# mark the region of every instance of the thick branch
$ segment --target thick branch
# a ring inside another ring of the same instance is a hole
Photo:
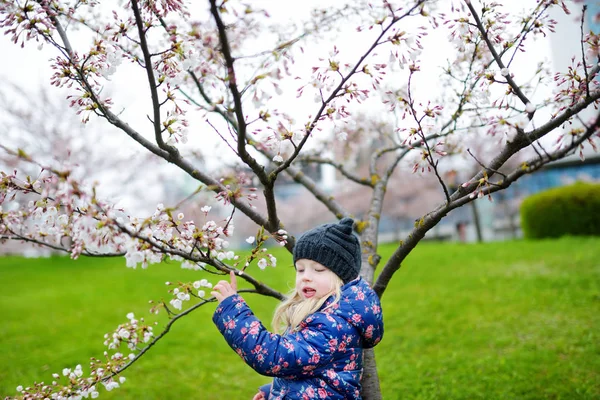
[[[234,104],[234,112],[236,116],[237,124],[238,146],[238,154],[243,161],[249,166],[265,186],[270,185],[269,179],[263,167],[247,152],[246,145],[246,130],[247,126],[243,112],[241,96],[237,86],[237,80],[234,65],[234,61],[227,36],[225,25],[221,19],[220,12],[216,4],[216,0],[210,0],[210,11],[216,23],[220,42],[220,49],[225,61],[225,65],[227,69],[227,80],[230,93],[231,92]]]
[[[273,190],[275,180],[278,174],[266,174],[264,166],[260,165],[248,152],[246,148],[246,144],[247,126],[243,112],[242,106],[241,95],[237,87],[236,77],[233,58],[231,52],[225,26],[221,18],[219,9],[216,4],[216,0],[210,0],[210,9],[217,26],[222,53],[225,60],[229,90],[231,92],[234,103],[234,110],[237,121],[237,127],[238,155],[243,162],[251,168],[263,185],[267,208],[268,220],[265,226],[269,231],[274,231],[280,228],[280,222],[277,215],[275,198]]]
[[[154,154],[176,165],[195,179],[203,183],[212,189],[215,193],[219,193],[225,190],[219,181],[206,174],[202,173],[192,165],[189,161],[185,160],[174,147],[171,152],[165,151],[146,139],[102,104],[98,99],[96,94],[88,83],[85,76],[80,71],[80,76],[83,86],[91,95],[98,106],[101,115],[105,118],[113,125],[120,129],[137,142]],[[266,219],[251,207],[252,206],[236,198],[231,198],[231,203],[257,224],[265,227],[269,226]],[[58,29],[63,30],[58,20],[54,18],[54,22]],[[66,40],[65,44],[69,53],[73,52]]]
[[[519,143],[508,143],[499,155],[491,162],[489,167],[480,171],[470,182],[474,182],[466,187],[460,187],[451,197],[452,202],[441,205],[432,212],[424,216],[413,230],[395,251],[386,264],[373,287],[378,294],[382,296],[393,275],[400,268],[401,263],[425,235],[433,227],[452,210],[477,199],[468,195],[478,188],[478,180],[486,174],[490,177],[513,155],[530,144],[523,137]],[[556,151],[552,154],[537,157],[532,160],[527,168],[520,168],[507,175],[505,179],[488,187],[482,191],[484,195],[504,189],[525,174],[533,172],[550,162],[564,157],[597,132],[600,122],[599,116],[593,125],[589,127],[584,134],[580,136],[563,149]],[[544,136],[558,127],[576,113],[587,107],[592,102],[600,98],[600,90],[592,93],[590,99],[582,102],[575,107],[566,111],[562,114],[528,135],[538,138]]]
[[[140,40],[140,46],[143,54],[147,78],[151,94],[153,113],[153,123],[155,138],[156,142],[161,149],[171,152],[171,147],[166,145],[162,137],[161,125],[160,104],[158,96],[156,81],[154,75],[151,58],[146,39],[146,33],[144,27],[144,23],[141,16],[137,0],[131,0],[132,9],[133,11]]]
[[[304,186],[309,192],[313,194],[316,199],[326,206],[329,211],[330,211],[339,219],[350,215],[349,211],[345,210],[333,197],[321,190],[315,182],[311,178],[307,176],[298,168],[294,166],[290,166],[284,171],[298,183]]]

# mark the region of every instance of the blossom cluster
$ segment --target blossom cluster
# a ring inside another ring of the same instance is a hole
[[[22,47],[26,41],[34,41],[40,43],[45,42],[54,32],[56,28],[51,18],[56,14],[49,9],[43,2],[27,2],[23,3],[17,2],[3,1],[0,5],[0,16],[3,16],[0,20],[0,27],[9,35],[14,43],[19,43]]]
[[[43,170],[39,177],[35,180],[30,177],[21,178],[16,171],[9,175],[3,173],[0,185],[0,234],[43,245],[66,247],[74,259],[84,252],[91,253],[109,250],[119,251],[126,238],[121,232],[115,231],[109,223],[109,214],[121,212],[114,206],[97,199],[93,189],[84,187],[74,176],[71,171],[67,170],[55,173]]]
[[[139,345],[149,342],[153,337],[152,326],[143,325],[143,318],[139,321],[135,318],[133,313],[127,313],[128,323],[119,325],[113,334],[106,334],[104,343],[110,351],[104,351],[104,360],[92,357],[89,366],[89,372],[84,369],[80,363],[73,368],[63,368],[62,373],[52,373],[52,383],[48,384],[40,382],[32,386],[24,387],[20,384],[16,389],[20,396],[25,399],[79,400],[90,398],[98,398],[100,394],[97,386],[101,385],[108,391],[119,388],[127,379],[119,373],[127,363],[132,362],[136,357],[135,352],[139,350]],[[127,344],[128,350],[127,356],[117,350],[123,344]]]
[[[184,268],[193,268],[191,263],[206,262],[211,258],[224,259],[231,259],[236,255],[228,249],[229,245],[227,238],[234,233],[234,225],[229,219],[225,220],[225,225],[221,226],[213,220],[208,220],[199,228],[194,221],[184,221],[184,213],[178,213],[176,217],[163,204],[159,204],[151,217],[145,219],[131,218],[127,220],[117,219],[120,228],[129,233],[132,239],[127,242],[125,256],[128,267],[135,268],[141,263],[142,268],[147,268],[149,264],[160,263],[166,254],[173,260],[184,262]],[[202,264],[197,263],[198,267],[193,269],[200,269]]]
[[[174,297],[169,302],[176,310],[181,310],[185,301],[190,301],[191,297],[197,297],[206,301],[206,289],[212,289],[212,284],[206,279],[202,279],[191,283],[179,283],[178,286],[169,291]],[[159,308],[155,307],[153,310],[158,314]],[[171,285],[171,283],[167,281],[167,285]]]
[[[145,219],[129,215],[125,211],[99,198],[96,194],[96,189],[79,181],[72,170],[43,170],[37,179],[21,178],[16,171],[9,175],[3,173],[0,182],[0,234],[7,238],[16,238],[36,244],[68,250],[72,258],[77,258],[82,254],[124,254],[127,267],[136,268],[139,264],[143,268],[161,262],[166,258],[180,262],[184,269],[205,270],[207,263],[228,262],[238,265],[241,261],[230,247],[229,238],[234,234],[235,228],[230,216],[220,221],[210,218],[211,206],[202,207],[204,221],[186,220],[184,214],[158,204],[153,214]],[[243,173],[222,180],[225,190],[215,196],[227,204],[234,198],[245,196],[250,200],[255,199],[254,189],[247,186],[250,182]],[[288,234],[282,230],[273,234],[263,232],[258,236],[256,252],[270,236],[279,243],[284,245]],[[259,261],[259,266],[276,265],[275,257],[269,256]],[[246,262],[244,268],[256,257],[252,256]]]

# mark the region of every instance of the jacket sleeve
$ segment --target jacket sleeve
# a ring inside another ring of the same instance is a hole
[[[251,367],[257,372],[263,375],[279,377],[286,377],[303,375],[310,376],[315,369],[329,362],[337,346],[340,326],[339,321],[333,316],[323,313],[314,313],[304,321],[300,331],[281,335],[269,332],[252,312],[242,297],[236,294],[225,299],[217,308],[213,316],[213,321],[231,348]]]

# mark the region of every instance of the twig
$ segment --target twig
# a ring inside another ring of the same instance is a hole
[[[586,57],[584,47],[584,28],[585,14],[587,9],[587,5],[583,5],[582,10],[581,20],[580,27],[581,36],[580,41],[582,55],[582,59],[583,67],[585,75],[586,99],[589,99],[590,95],[589,83],[589,79],[586,62]]]
[[[234,154],[239,155],[236,150],[230,144],[221,134],[215,126],[207,119],[206,121],[213,129],[220,138],[221,136],[221,138],[234,153]]]
[[[498,170],[492,169],[486,166],[475,156],[473,154],[470,149],[467,149],[468,154],[485,170],[488,170],[500,175],[505,179],[506,179],[506,175]]]

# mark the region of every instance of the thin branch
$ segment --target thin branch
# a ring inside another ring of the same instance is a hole
[[[456,111],[452,115],[450,119],[440,127],[440,132],[442,132],[454,123],[453,131],[457,130],[456,126],[458,119],[462,114],[464,112],[474,110],[468,110],[463,108],[466,103],[465,93],[469,90],[473,90],[481,79],[481,76],[477,76],[468,87],[467,82],[470,74],[472,73],[474,64],[476,60],[477,51],[480,41],[475,42],[475,48],[469,65],[469,69],[464,79],[462,80],[455,78],[456,79],[463,83],[463,90],[459,97],[461,99]],[[525,22],[521,30],[512,42],[515,43],[519,38],[523,39],[526,34],[530,32],[534,24],[533,21],[527,28],[527,22]],[[513,46],[507,46],[502,49],[498,55],[500,59],[504,56],[504,54]],[[496,61],[492,59],[484,65],[482,69],[485,70],[489,69],[491,65]],[[516,111],[523,112],[511,106],[508,107]],[[449,69],[448,70],[448,75],[454,78]],[[478,110],[486,109],[486,107],[479,107]],[[539,15],[544,12],[542,10]],[[546,6],[544,10],[548,7]]]
[[[501,58],[495,49],[489,38],[485,29],[478,15],[471,2],[467,2],[467,6],[470,10],[476,23],[476,25],[480,32],[483,38],[486,43],[489,50],[498,66],[502,69],[506,68]],[[530,103],[529,99],[525,95],[520,88],[513,79],[510,73],[506,77],[507,81],[514,92],[521,101],[526,105]],[[529,113],[530,120],[533,117],[533,113]]]
[[[587,9],[587,5],[583,5],[580,26],[580,30],[581,34],[580,41],[582,56],[583,68],[585,75],[586,98],[589,98],[590,94],[589,81],[589,77],[587,69],[586,61],[586,57],[584,47],[584,30],[585,14]]]
[[[330,165],[337,169],[343,176],[352,181],[358,184],[373,187],[373,186],[370,180],[365,178],[362,178],[352,173],[346,169],[342,163],[338,163],[331,159],[327,159],[313,156],[302,156],[297,159],[301,162],[312,163],[326,165]]]
[[[138,239],[150,245],[159,252],[171,255],[176,255],[190,261],[197,262],[202,262],[212,266],[224,274],[228,274],[230,271],[234,271],[239,276],[255,287],[257,293],[283,300],[284,296],[279,292],[275,290],[243,271],[231,267],[223,263],[217,259],[211,258],[207,256],[195,257],[189,253],[175,248],[163,242],[157,242],[155,238],[144,236],[137,231],[130,230],[125,226],[115,221],[115,225],[124,233],[130,237]]]
[[[200,302],[185,310],[178,314],[174,314],[167,309],[168,313],[174,315],[169,320],[162,332],[158,335],[144,347],[128,362],[122,367],[116,370],[108,375],[101,378],[102,383],[103,382],[107,381],[120,374],[136,362],[170,331],[171,328],[178,320],[199,308],[207,304],[216,302],[216,298],[212,297]],[[259,292],[251,289],[240,289],[237,293],[255,293],[259,294]],[[278,300],[283,301],[285,297],[283,297]]]
[[[341,204],[336,201],[331,195],[321,190],[315,182],[298,168],[292,165],[284,171],[295,181],[303,186],[330,211],[339,219],[351,215],[349,211],[343,208]]]
[[[543,5],[544,7],[537,13],[536,17],[529,20],[527,18],[520,33],[516,36],[511,45],[507,46],[503,52],[508,51],[509,48],[514,47],[513,53],[507,64],[507,68],[511,64],[521,44],[525,39],[527,35],[535,25],[537,21],[546,11],[551,5],[550,1],[545,3],[539,3],[534,9],[539,9]],[[527,27],[528,20],[530,22],[529,29]],[[516,46],[513,45],[517,42],[518,38],[518,42]],[[532,14],[536,12],[533,10]]]
[[[208,303],[214,302],[215,298],[210,298],[194,305],[186,310],[180,313],[173,316],[169,321],[161,333],[157,336],[144,347],[140,351],[135,357],[122,367],[113,372],[106,377],[102,377],[101,381],[106,381],[121,373],[132,365],[144,355],[148,351],[161,339],[170,331],[172,325],[176,322],[181,318],[187,315],[193,311],[204,305]]]
[[[187,196],[178,202],[173,208],[175,209],[179,209],[183,204],[188,202],[189,201],[199,193],[202,191],[203,187],[201,186],[199,187]]]
[[[205,121],[212,127],[216,134],[220,137],[233,152],[235,154],[239,156],[239,155],[237,152],[226,139],[212,123],[208,120]]]
[[[448,136],[448,135],[461,129],[457,127],[458,120],[463,113],[470,110],[463,109],[467,98],[465,94],[468,90],[472,90],[482,78],[478,77],[469,85],[466,85],[472,72],[476,59],[477,49],[479,42],[475,44],[475,48],[469,64],[469,68],[464,79],[459,80],[463,85],[462,92],[459,96],[460,100],[456,110],[452,114],[451,118],[442,125],[438,133],[427,136],[424,140],[426,142]],[[385,172],[386,179],[390,178],[399,163],[412,149],[422,147],[420,146],[410,146],[408,149],[398,155],[394,161],[387,169]],[[401,144],[401,145],[391,147],[380,150],[373,155],[372,163],[375,163],[377,159],[389,152],[396,151],[407,146]],[[451,130],[444,133],[440,133],[444,131],[453,124],[454,125]],[[470,126],[462,129],[468,129],[473,128],[473,126]],[[487,64],[485,68],[486,70],[491,62]],[[448,73],[452,78],[453,76],[449,71]]]
[[[421,118],[417,118],[417,113],[414,107],[414,101],[412,95],[412,77],[415,72],[411,69],[408,82],[407,89],[408,96],[409,100],[409,104],[413,118],[417,124],[419,129],[417,133],[423,141],[423,146],[425,146],[427,155],[426,157],[428,162],[433,169],[434,173],[438,180],[442,188],[448,202],[450,201],[450,195],[447,187],[445,183],[439,173],[437,166],[437,162],[434,161],[432,151],[429,145],[429,141],[426,140],[425,134],[423,130],[421,122],[425,115]]]
[[[388,31],[399,21],[405,17],[411,15],[413,11],[416,9],[427,0],[419,0],[414,6],[409,9],[406,13],[399,17],[394,17],[387,27],[383,28],[381,32],[364,54],[359,57],[359,59],[346,75],[341,80],[337,87],[333,89],[328,98],[323,100],[320,108],[311,122],[307,126],[305,135],[290,157],[285,162],[280,165],[274,173],[276,175],[287,168],[294,160],[298,155],[304,146],[318,122],[321,118],[325,109],[330,102],[337,97],[340,91],[344,86],[356,72],[365,59],[373,52],[375,48],[381,44],[380,42],[386,33]]]
[[[5,235],[0,235],[0,241],[5,240],[9,240],[22,241],[37,245],[43,247],[70,254],[70,249],[39,240],[23,236],[11,230],[9,231],[15,236]],[[125,255],[125,252],[115,253],[93,253],[86,249],[81,254],[88,257],[121,257]]]
[[[222,116],[229,124],[233,126],[236,131],[238,130],[238,125],[236,120],[231,117],[227,111],[216,105],[214,103],[206,93],[202,84],[194,72],[190,70],[188,72],[192,78],[199,92],[202,97],[212,108],[212,110]]]

